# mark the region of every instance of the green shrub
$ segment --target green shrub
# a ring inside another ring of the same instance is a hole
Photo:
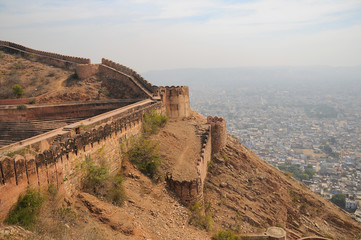
[[[239,240],[241,239],[237,236],[231,231],[227,230],[228,231],[220,231],[212,237],[212,240]]]
[[[111,203],[118,206],[122,206],[123,205],[125,200],[126,200],[126,196],[124,188],[122,184],[123,183],[123,179],[122,175],[119,174],[113,178],[112,185],[106,197]]]
[[[191,213],[189,219],[189,224],[190,224],[197,227],[201,229],[206,229],[204,230],[210,231],[212,228],[213,224],[212,215],[210,214],[204,214],[204,208],[202,204],[197,201],[196,201],[190,205],[189,208],[189,209]]]
[[[26,105],[25,105],[21,104],[23,105],[18,105],[17,108],[17,110],[23,110],[27,109]]]
[[[24,91],[21,85],[17,84],[14,84],[12,88],[14,95],[19,98],[20,97],[23,95]]]
[[[153,179],[156,179],[156,177],[159,177],[159,166],[161,165],[161,161],[158,143],[155,142],[150,139],[147,139],[142,137],[135,140],[135,141],[125,155],[127,156],[131,163],[133,163],[139,170]]]
[[[0,52],[0,58],[4,58],[5,55],[4,54],[1,50]]]
[[[161,127],[164,127],[168,120],[168,117],[157,113],[154,109],[150,113],[146,114],[144,114],[143,119],[143,130],[145,135],[147,136],[157,133]]]
[[[6,156],[13,157],[18,154],[18,155],[25,156],[25,154],[29,153],[31,151],[27,148],[23,148],[15,151],[10,151],[6,153]]]
[[[76,212],[71,209],[72,208],[63,207],[56,210],[55,213],[59,220],[66,223],[74,223],[77,218],[77,216]]]
[[[94,162],[90,158],[86,158],[86,173],[83,179],[83,189],[87,192],[96,196],[100,198],[108,201],[115,205],[122,206],[126,198],[125,191],[123,187],[123,176],[119,173],[115,176],[111,176],[109,172],[109,168],[103,162],[98,166],[94,164]]]
[[[36,103],[36,99],[34,98],[30,100],[29,103],[30,104],[35,104]]]
[[[40,193],[40,192],[33,189],[28,189],[25,195],[19,197],[18,201],[13,207],[5,221],[6,224],[19,225],[25,228],[29,229],[36,222],[36,218],[39,213],[41,207],[44,200],[44,197]]]
[[[89,157],[88,157],[85,162],[86,166],[86,174],[83,180],[83,188],[89,192],[94,194],[97,195],[102,192],[102,191],[106,186],[106,184],[110,177],[108,168],[104,163],[99,165],[99,166],[95,165],[93,160]]]
[[[48,192],[49,196],[52,200],[55,199],[56,196],[58,192],[57,186],[55,186],[52,182],[48,187]]]
[[[54,70],[50,71],[49,71],[47,76],[50,77],[54,77],[56,73],[55,72]]]
[[[21,62],[16,62],[18,63],[14,63],[13,66],[14,69],[24,69],[25,67],[23,63]]]

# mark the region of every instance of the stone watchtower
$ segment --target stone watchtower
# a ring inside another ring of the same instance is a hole
[[[215,116],[216,117],[208,116],[207,119],[207,123],[211,125],[211,139],[212,153],[216,153],[220,151],[222,148],[226,146],[226,141],[227,137],[226,130],[226,122],[224,118]]]
[[[169,87],[159,87],[158,90],[158,94],[160,95],[161,99],[165,106],[167,115],[171,118],[181,118],[190,116],[190,109],[189,90],[188,86],[173,86]]]
[[[76,67],[76,72],[77,76],[81,79],[85,79],[98,73],[99,69],[99,65],[95,64],[78,64]]]

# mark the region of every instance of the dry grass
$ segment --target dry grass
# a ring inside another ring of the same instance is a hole
[[[0,94],[0,99],[17,98],[13,92],[12,88],[15,84],[19,84],[24,89],[24,93],[22,97],[26,98],[39,96],[48,92],[56,90],[61,83],[74,73],[72,72],[57,68],[25,59],[15,55],[8,54],[1,52],[0,63],[0,83],[1,87]]]

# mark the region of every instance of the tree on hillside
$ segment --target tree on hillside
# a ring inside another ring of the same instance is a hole
[[[21,85],[17,84],[13,85],[12,89],[14,94],[17,98],[19,98],[23,95],[24,91]]]
[[[342,208],[345,208],[346,200],[346,195],[344,194],[336,194],[331,198],[331,202],[332,202],[338,206]]]

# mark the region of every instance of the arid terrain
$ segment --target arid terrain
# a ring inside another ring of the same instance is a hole
[[[208,216],[206,224],[190,224],[190,220],[195,211],[181,204],[174,193],[168,189],[165,181],[154,182],[134,167],[125,157],[121,159],[126,199],[122,206],[116,206],[83,191],[79,185],[69,196],[62,189],[49,191],[36,224],[28,231],[16,226],[0,225],[0,239],[145,239],[209,239],[220,230],[231,230],[239,236],[262,233],[271,225],[286,229],[288,239],[296,239],[306,236],[323,236],[331,239],[348,240],[361,239],[361,224],[336,206],[311,191],[308,187],[269,165],[232,137],[228,135],[226,147],[213,156],[208,168],[208,173],[205,184],[202,214]],[[81,81],[73,77],[73,73],[23,59],[19,57],[2,53],[0,60],[1,98],[12,98],[11,86],[16,83],[21,84],[25,89],[24,97],[38,97],[39,102],[79,101],[106,98],[110,93],[102,87],[102,83],[97,76]],[[151,139],[159,144],[160,154],[163,159],[161,170],[162,176],[171,171],[174,177],[180,176],[191,179],[195,176],[196,162],[201,148],[200,135],[205,128],[206,118],[197,113],[193,112],[191,117],[176,120],[172,119]]]
[[[14,84],[18,84],[23,87],[24,92],[21,97],[24,98],[36,99],[36,103],[52,103],[74,101],[99,100],[108,99],[112,97],[106,87],[102,86],[102,82],[98,76],[94,76],[89,78],[84,81],[79,81],[74,74],[74,72],[62,69],[25,59],[19,56],[0,52],[0,84],[1,88],[0,93],[0,99],[16,98],[17,96],[13,94],[12,88]]]
[[[229,229],[239,234],[263,233],[269,225],[283,227],[288,233],[288,239],[297,239],[303,236],[320,235],[334,239],[359,239],[361,231],[361,226],[346,213],[331,203],[310,191],[306,186],[293,179],[286,176],[257,157],[254,153],[243,146],[235,139],[229,136],[226,148],[214,157],[209,167],[210,171],[207,177],[204,200],[208,205],[208,211],[212,216],[214,224],[209,232],[197,228],[189,224],[190,210],[178,202],[176,196],[169,190],[164,182],[155,183],[136,169],[127,161],[123,161],[123,173],[126,178],[124,183],[127,199],[123,207],[117,207],[80,190],[72,196],[65,196],[60,192],[54,197],[49,197],[33,233],[26,233],[27,239],[210,239],[213,233],[223,229]],[[174,145],[174,138],[180,139],[186,135],[190,136],[195,133],[193,128],[183,128],[190,120],[184,121],[180,120],[171,122],[153,138],[162,140],[161,149],[180,148]],[[192,166],[192,163],[175,158],[174,163],[183,163],[183,167]],[[205,118],[201,119],[198,114],[190,121],[194,123],[196,118],[199,124],[205,123]],[[169,163],[165,159],[163,167],[163,172],[167,170]],[[165,152],[162,157],[172,156]],[[192,145],[192,140],[188,139],[188,144]]]

